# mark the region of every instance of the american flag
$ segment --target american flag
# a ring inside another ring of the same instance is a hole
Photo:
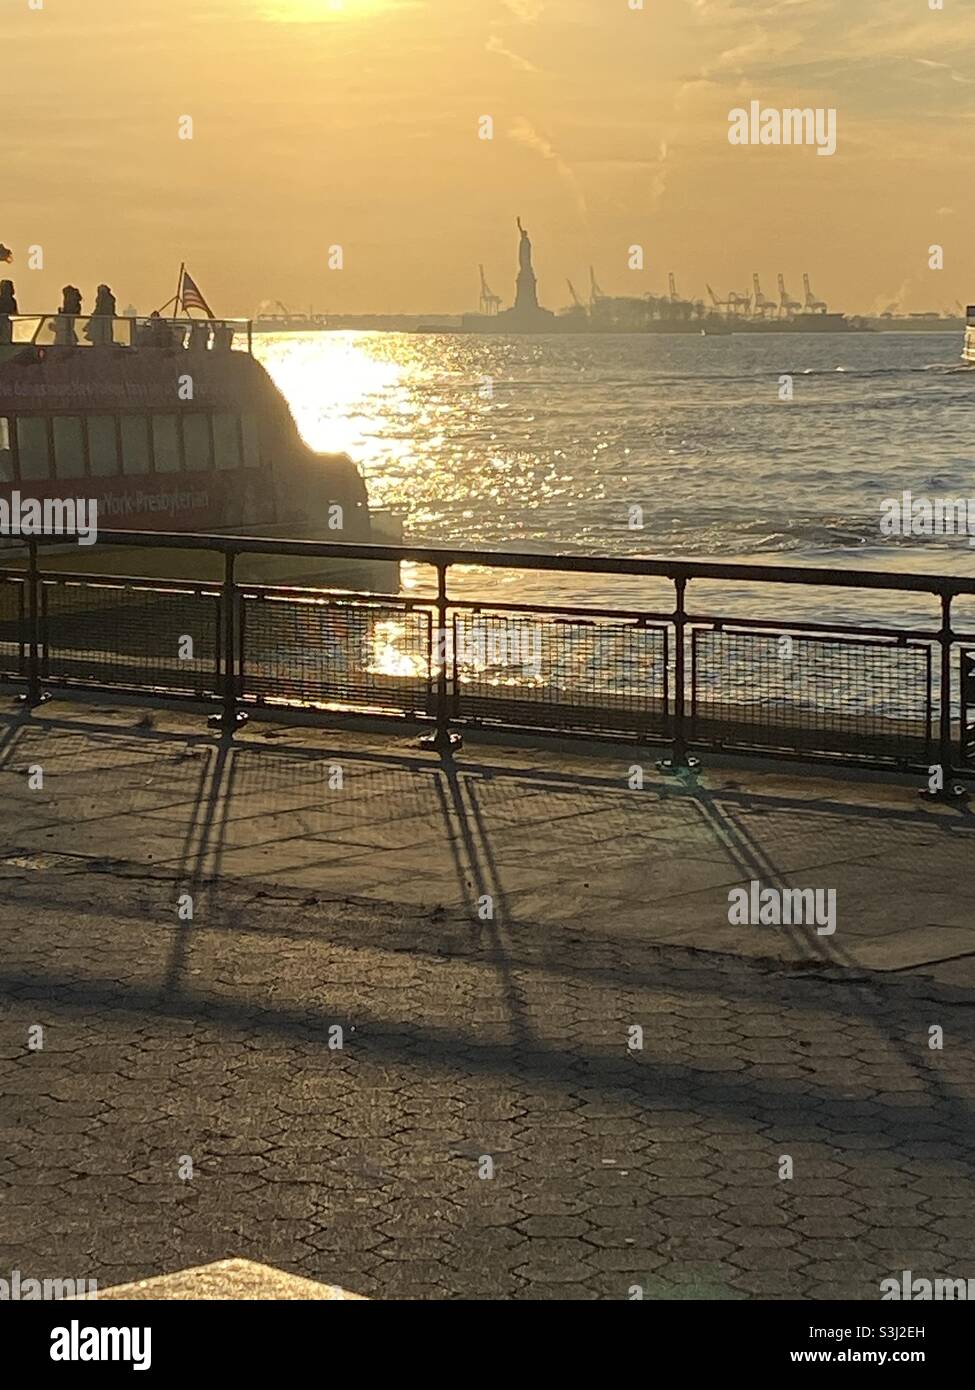
[[[198,309],[206,313],[208,317],[213,318],[213,313],[195,282],[189,274],[184,271],[182,283],[181,298],[183,308],[187,310],[194,308]]]

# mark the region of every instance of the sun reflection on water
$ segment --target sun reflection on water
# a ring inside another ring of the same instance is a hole
[[[257,338],[255,351],[289,403],[304,440],[318,452],[348,452],[354,459],[366,442],[382,434],[391,414],[410,409],[403,386],[408,373],[404,363],[376,358],[367,348],[364,334],[331,333],[327,335],[283,334]]]
[[[446,545],[463,540],[464,544],[495,544],[509,517],[532,518],[549,498],[569,500],[571,477],[538,458],[534,415],[518,416],[515,436],[511,435],[513,401],[483,384],[505,371],[504,345],[433,340],[423,335],[337,331],[327,333],[260,335],[255,340],[255,352],[287,398],[306,443],[320,452],[348,452],[365,476],[373,506],[400,508],[409,514],[408,530],[413,536],[436,535]],[[528,539],[529,528],[523,522],[511,526],[508,545]],[[533,522],[529,531],[542,535]],[[508,421],[501,432],[500,417]]]
[[[403,644],[408,639],[405,625],[394,620],[383,620],[375,623],[371,633],[372,653],[366,669],[370,674],[396,678],[405,678],[423,680],[432,672],[426,655],[405,650]]]

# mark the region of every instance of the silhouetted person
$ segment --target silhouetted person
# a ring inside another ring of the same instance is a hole
[[[96,296],[96,301],[93,313],[97,315],[103,315],[113,317],[117,317],[116,300],[110,288],[106,285],[99,285]]]
[[[162,318],[159,310],[154,310],[143,325],[139,333],[139,346],[158,348],[164,348],[172,345],[168,326]]]
[[[219,351],[229,351],[232,347],[234,334],[233,329],[230,325],[223,323],[215,323],[213,329],[213,349]]]
[[[80,291],[71,284],[62,288],[62,302],[55,323],[55,345],[77,345],[77,338],[74,329],[74,319],[82,313],[82,297]]]
[[[19,312],[15,296],[13,282],[7,279],[0,281],[0,343],[9,344],[12,340],[12,325],[10,321],[10,315],[16,316]]]
[[[93,345],[111,343],[113,339],[113,320],[116,316],[116,300],[109,287],[103,284],[98,286],[95,305],[84,334]]]

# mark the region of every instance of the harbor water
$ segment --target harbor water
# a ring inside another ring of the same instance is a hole
[[[960,342],[955,334],[823,334],[511,337],[343,332],[257,336],[255,350],[287,398],[305,438],[316,450],[347,451],[366,475],[372,503],[402,512],[407,543],[574,554],[643,555],[975,575],[975,550],[967,536],[887,537],[881,531],[882,503],[907,491],[921,498],[974,498],[975,375],[960,365]],[[935,603],[911,596],[695,583],[690,592],[692,609],[762,616],[930,625],[936,617]],[[451,573],[451,594],[532,603],[670,606],[668,585],[629,578],[471,569]],[[424,592],[430,575],[406,565],[404,586]],[[958,613],[975,629],[975,607],[961,601]]]

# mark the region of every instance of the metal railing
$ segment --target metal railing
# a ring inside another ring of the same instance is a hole
[[[431,725],[440,747],[467,726],[669,745],[676,766],[706,748],[926,771],[975,776],[975,634],[953,631],[953,600],[975,594],[975,578],[719,562],[589,557],[105,531],[98,545],[183,552],[177,562],[187,578],[140,579],[136,554],[128,576],[70,572],[42,564],[48,539],[29,542],[25,567],[0,569],[0,677],[23,686],[32,704],[54,689],[128,690],[219,704],[221,725],[229,732],[253,706],[297,706],[313,717],[369,712],[410,718]],[[688,589],[699,581],[851,589],[933,596],[940,608],[940,623],[927,629],[738,617],[689,609]],[[664,579],[673,585],[673,607],[662,610],[479,601],[449,595],[448,572],[461,566]],[[437,587],[430,598],[330,589],[328,565],[406,560],[433,568]],[[322,574],[308,587],[255,583],[238,575],[238,562],[252,555],[321,562]],[[193,551],[223,555],[222,583],[193,579]]]
[[[0,315],[0,348],[117,346],[130,347],[146,346],[182,348],[240,348],[252,352],[253,323],[247,319],[89,315],[51,314]]]

